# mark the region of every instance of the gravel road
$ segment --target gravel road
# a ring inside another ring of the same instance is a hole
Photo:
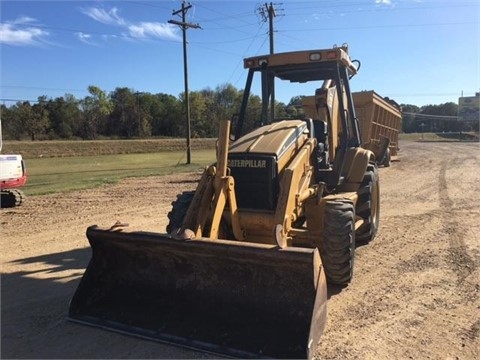
[[[480,359],[480,148],[478,143],[440,143],[404,142],[397,162],[389,168],[380,168],[381,194],[380,230],[374,242],[356,249],[355,276],[351,284],[344,289],[329,288],[328,321],[318,355],[318,359]],[[89,190],[52,195],[28,197],[22,207],[0,210],[2,248],[1,305],[1,358],[212,358],[205,354],[109,332],[68,322],[66,318],[69,302],[90,257],[90,252],[84,232],[88,225],[112,226],[117,220],[129,223],[132,229],[164,232],[167,221],[166,215],[177,193],[194,188],[200,173],[185,174],[125,180],[117,184]]]

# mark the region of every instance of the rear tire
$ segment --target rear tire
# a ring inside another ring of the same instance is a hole
[[[24,198],[24,194],[21,190],[13,189],[10,189],[6,190],[2,190],[0,196],[0,208],[10,208],[14,207],[19,206],[22,204]]]
[[[178,229],[182,227],[183,221],[185,217],[189,207],[193,199],[195,192],[193,191],[187,191],[177,195],[177,199],[172,202],[172,208],[168,215],[169,223],[166,228],[166,231],[170,234]]]
[[[324,223],[324,228],[322,232],[322,238],[319,247],[321,257],[328,283],[339,285],[346,285],[351,281],[353,274],[353,270],[355,250],[355,208],[352,201],[345,199],[335,199],[337,200],[328,201],[325,206]]]
[[[373,240],[378,230],[380,213],[380,194],[378,169],[376,164],[370,163],[368,166],[358,192],[359,197],[357,202],[356,211],[357,215],[361,217],[364,221],[364,223],[357,231],[356,238],[357,244],[365,244]]]

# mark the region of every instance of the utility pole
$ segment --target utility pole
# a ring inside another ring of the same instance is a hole
[[[270,54],[274,54],[274,39],[273,32],[274,34],[273,23],[273,18],[276,17],[276,10],[271,2],[268,6],[265,2],[265,7],[268,15],[269,23],[269,30],[270,50]]]
[[[137,104],[136,105],[136,109],[138,125],[140,126],[141,122],[140,101],[139,95],[143,95],[144,93],[145,92],[141,92],[137,91],[133,94],[136,95]]]
[[[269,28],[270,50],[270,54],[274,54],[274,41],[273,32],[274,34],[273,25],[273,19],[276,15],[275,8],[274,8],[272,3],[268,6],[268,8],[266,3],[265,5],[267,8],[269,21]],[[270,111],[271,113],[270,118],[271,116],[271,121],[272,123],[275,117],[275,80],[273,77],[271,85],[271,102],[270,107],[271,107]]]
[[[274,19],[277,15],[278,8],[277,10],[274,5],[278,5],[271,2],[269,4],[265,3],[264,5],[259,7],[258,10],[264,22],[269,21],[269,34],[270,54],[274,54],[274,30],[273,23]],[[271,84],[271,89],[270,116],[272,122],[275,115],[275,84],[273,78]]]
[[[188,78],[187,51],[186,29],[190,28],[201,29],[200,24],[192,24],[186,22],[186,14],[192,5],[184,0],[182,3],[182,8],[178,10],[172,12],[172,15],[181,15],[181,21],[169,20],[168,23],[180,26],[182,30],[183,36],[183,49],[184,71],[185,97],[186,123],[186,128],[187,132],[186,136],[187,146],[187,164],[191,164],[191,146],[190,111],[189,99]]]

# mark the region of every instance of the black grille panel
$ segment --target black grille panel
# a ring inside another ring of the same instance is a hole
[[[279,183],[275,156],[268,155],[248,154],[230,154],[228,160],[228,165],[235,180],[235,192],[237,203],[239,208],[243,208],[269,210],[274,210],[276,207],[279,189]]]

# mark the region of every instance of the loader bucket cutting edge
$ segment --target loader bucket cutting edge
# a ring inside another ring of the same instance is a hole
[[[69,318],[74,321],[133,335],[205,351],[239,357],[312,358],[326,322],[326,282],[317,249],[292,248],[282,249],[269,245],[221,240],[176,240],[165,234],[141,232],[117,232],[92,226],[86,230],[92,250],[92,258],[70,303]]]

